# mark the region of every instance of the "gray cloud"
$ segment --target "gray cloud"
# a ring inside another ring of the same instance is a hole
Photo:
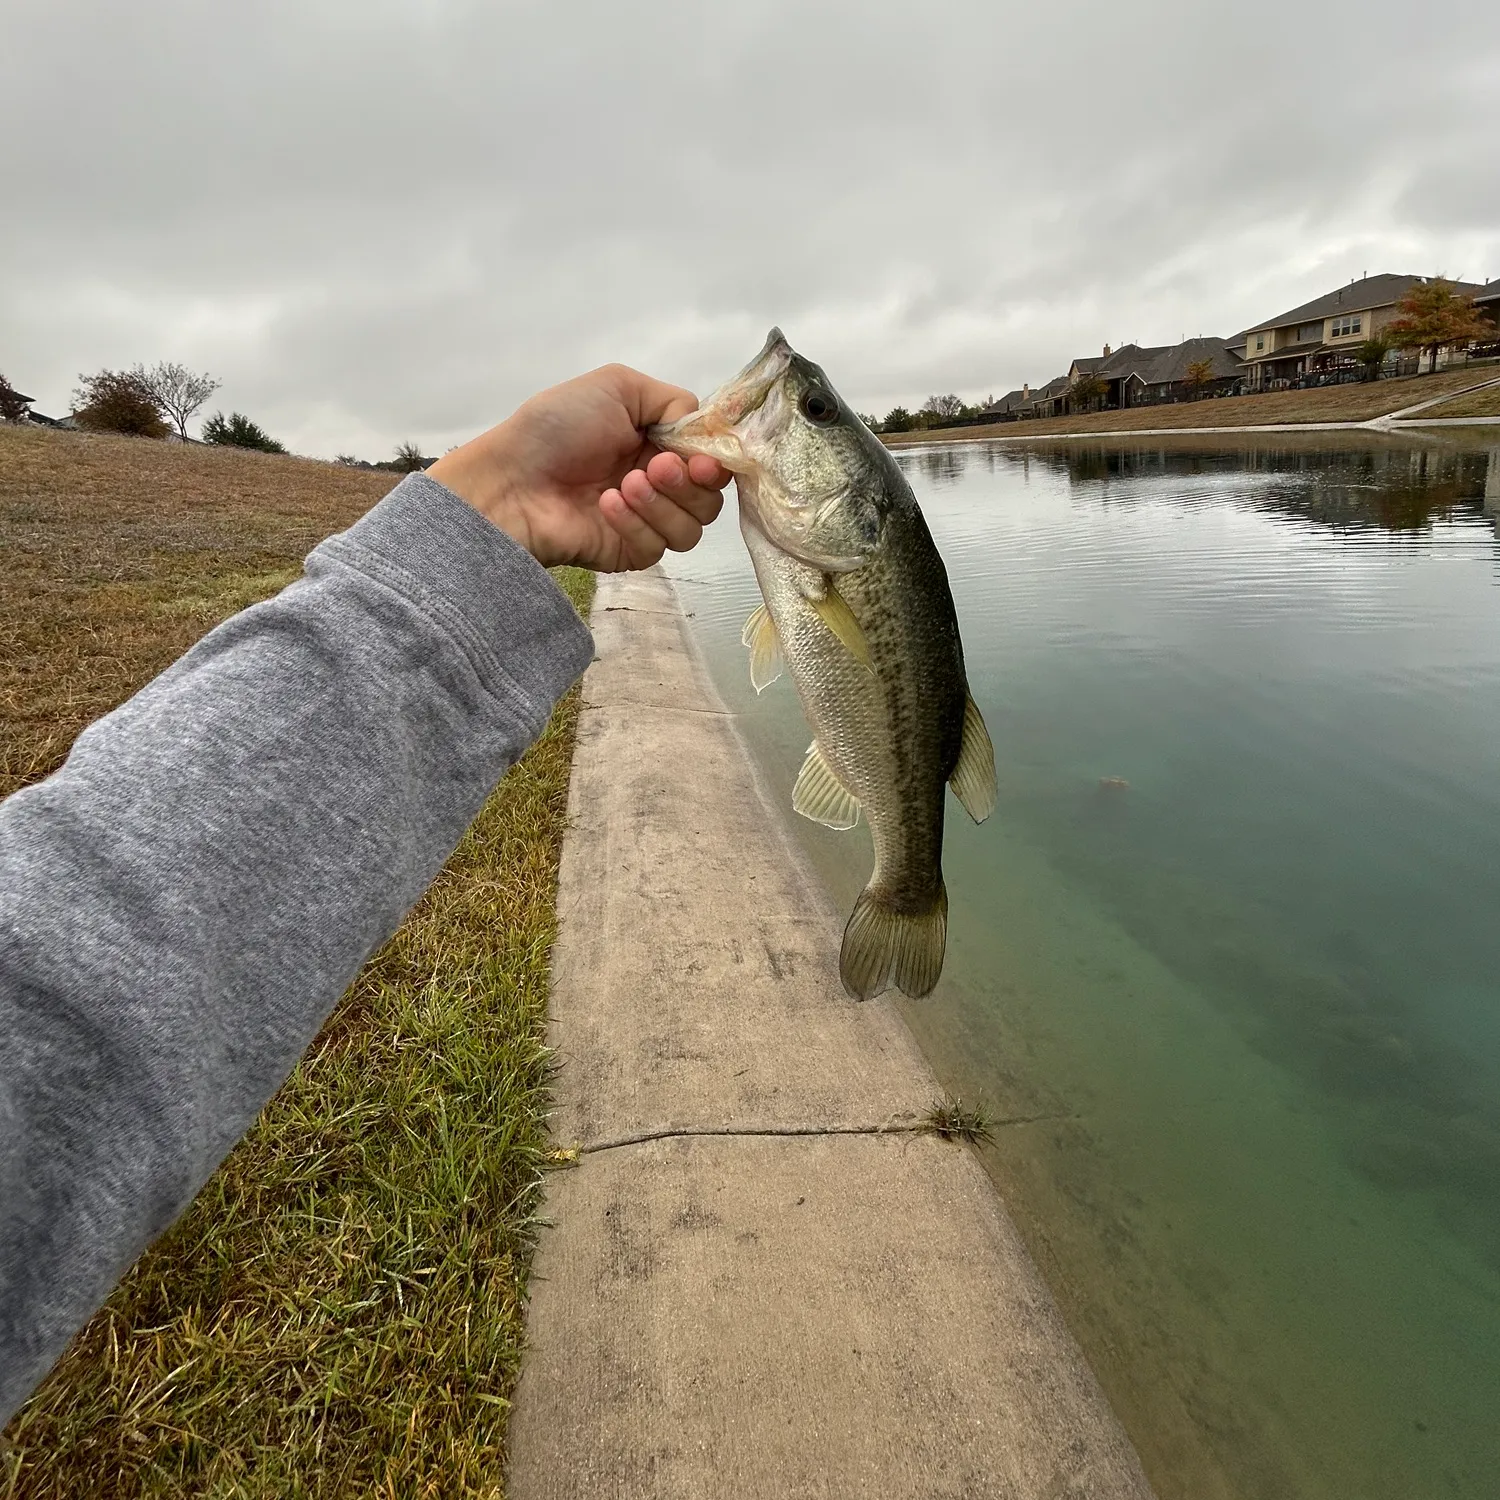
[[[975,396],[1050,376],[1103,342],[1232,331],[1368,269],[1500,275],[1500,183],[1489,144],[1500,137],[1500,17],[1490,5],[1457,4],[1434,26],[1389,0],[1228,8],[1148,0],[1132,7],[953,4],[932,12],[884,3],[632,6],[328,0],[244,6],[56,0],[8,18],[0,69],[0,120],[14,149],[0,163],[0,368],[52,410],[64,405],[78,371],[164,357],[185,359],[224,377],[222,396],[302,451],[383,453],[408,436],[437,451],[498,417],[538,386],[615,357],[702,389],[724,377],[778,321],[860,407],[879,410],[944,388]]]

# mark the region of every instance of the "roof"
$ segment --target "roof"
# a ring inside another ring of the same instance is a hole
[[[1357,346],[1352,339],[1337,346],[1326,344],[1321,340],[1285,345],[1281,348],[1260,353],[1248,353],[1245,358],[1245,363],[1269,363],[1307,356],[1334,348],[1351,349]]]
[[[1239,373],[1241,361],[1229,351],[1229,342],[1223,338],[1206,336],[1190,339],[1162,351],[1140,371],[1147,384],[1172,384],[1184,380],[1189,366],[1202,361],[1211,365],[1212,379],[1232,378]]]
[[[1477,305],[1487,305],[1500,303],[1500,278],[1484,284],[1474,295],[1474,300]]]
[[[1104,356],[1076,358],[1072,361],[1069,368],[1070,372],[1076,371],[1079,375],[1094,373],[1104,362]]]
[[[985,414],[1004,415],[1020,405],[1030,397],[1025,396],[1020,388],[1009,392],[1003,397],[987,406],[983,410]]]
[[[1136,372],[1165,352],[1171,346],[1143,346],[1128,344],[1113,352],[1107,360],[1102,359],[1095,373],[1106,379],[1126,377]]]
[[[1031,402],[1049,399],[1064,393],[1071,383],[1067,375],[1061,375],[1031,393]]]
[[[1292,324],[1391,305],[1399,301],[1412,285],[1436,278],[1382,272],[1372,277],[1367,276],[1273,318],[1251,325],[1245,332],[1250,334]],[[1475,283],[1453,282],[1454,287],[1462,293],[1473,293],[1482,289]]]

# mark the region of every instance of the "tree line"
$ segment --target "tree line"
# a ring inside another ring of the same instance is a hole
[[[162,440],[174,431],[182,441],[190,441],[188,425],[222,383],[209,374],[192,371],[178,362],[162,362],[150,367],[139,364],[125,370],[103,369],[91,375],[81,374],[72,399],[72,422],[82,430]],[[203,421],[199,439],[206,444],[246,449],[273,454],[286,454],[288,449],[248,416],[238,411],[216,411]],[[370,463],[349,454],[338,455],[338,464],[404,473],[424,469],[436,460],[423,456],[417,443],[402,442],[391,459]],[[0,420],[11,423],[28,421],[30,402],[0,373]]]

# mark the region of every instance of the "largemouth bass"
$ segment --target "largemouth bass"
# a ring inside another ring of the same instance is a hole
[[[976,823],[988,817],[996,800],[993,749],[982,717],[968,690],[957,620],[945,570],[910,487],[890,453],[838,396],[821,368],[792,351],[779,329],[773,329],[759,355],[696,412],[647,434],[663,450],[712,456],[736,476],[742,530],[764,601],[744,627],[753,683],[759,692],[787,666],[815,737],[794,788],[795,811],[835,829],[851,828],[863,811],[872,832],[876,865],[844,931],[839,967],[845,989],[858,1000],[875,996],[892,984],[913,998],[929,994],[941,974],[946,944],[947,898],[941,867],[946,787],[950,785]]]

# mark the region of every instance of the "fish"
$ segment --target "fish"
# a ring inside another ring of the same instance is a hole
[[[699,453],[717,459],[736,479],[741,530],[763,599],[742,631],[757,693],[788,670],[814,737],[793,790],[795,811],[833,829],[850,829],[864,816],[874,845],[874,868],[847,921],[840,950],[840,980],[851,998],[867,1000],[893,986],[914,999],[929,995],[940,977],[946,952],[948,901],[941,865],[948,786],[978,824],[992,813],[996,797],[994,749],[982,715],[969,690],[957,617],[945,568],[910,486],[889,451],[838,395],[822,368],[794,351],[779,329],[772,329],[758,355],[691,414],[646,431],[655,446],[688,457]]]

